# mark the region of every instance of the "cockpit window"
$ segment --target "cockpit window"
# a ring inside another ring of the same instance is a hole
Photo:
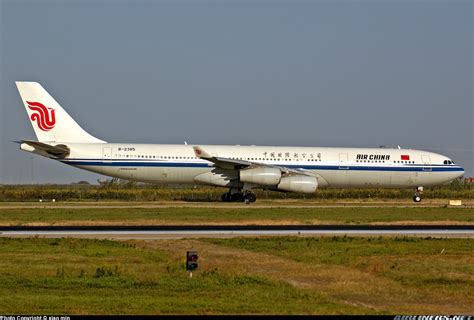
[[[454,161],[450,160],[444,160],[444,162],[442,163],[447,164],[454,164]]]

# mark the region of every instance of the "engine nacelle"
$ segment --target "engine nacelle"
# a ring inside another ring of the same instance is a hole
[[[258,168],[245,169],[240,171],[240,181],[243,182],[256,184],[261,185],[272,185],[274,186],[280,183],[281,177],[281,173],[280,169],[276,168],[262,167],[256,167]]]
[[[318,186],[318,182],[316,178],[311,176],[298,175],[294,176],[282,177],[280,182],[277,186],[277,189],[281,190],[302,193],[314,193]]]

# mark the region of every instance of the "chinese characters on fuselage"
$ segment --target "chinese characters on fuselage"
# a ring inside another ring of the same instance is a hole
[[[273,159],[280,158],[289,159],[293,158],[298,159],[321,159],[321,153],[304,153],[292,152],[294,153],[288,152],[263,152],[262,154],[264,159],[269,158],[275,158]]]

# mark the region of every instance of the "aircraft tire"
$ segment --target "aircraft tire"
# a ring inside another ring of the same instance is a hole
[[[245,201],[247,201],[251,203],[255,202],[256,201],[256,197],[255,194],[251,193],[246,193],[244,197]]]
[[[235,193],[233,194],[232,194],[230,198],[231,198],[230,202],[242,202],[244,199],[244,197],[242,193]]]
[[[229,202],[231,201],[231,197],[230,193],[226,193],[222,194],[221,198],[222,202]]]

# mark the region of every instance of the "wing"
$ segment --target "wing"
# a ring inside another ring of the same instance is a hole
[[[239,170],[249,166],[253,164],[249,161],[227,158],[214,156],[210,154],[198,146],[193,146],[194,152],[197,157],[208,161],[214,163],[215,166],[224,169],[230,169]]]
[[[314,176],[305,170],[287,168],[282,166],[276,166],[263,163],[256,162],[215,156],[211,155],[199,146],[193,146],[196,157],[212,162],[217,167],[224,169],[228,169],[239,170],[250,167],[254,168],[259,167],[278,168],[284,174],[303,175]]]

